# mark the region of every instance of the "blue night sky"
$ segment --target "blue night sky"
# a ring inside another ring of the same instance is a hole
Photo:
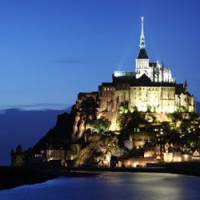
[[[111,81],[111,75],[114,70],[122,70],[133,71],[135,68],[135,58],[139,50],[140,16],[145,16],[145,31],[147,51],[150,59],[155,60],[157,59],[171,68],[174,76],[178,82],[188,80],[190,91],[200,100],[200,90],[199,86],[200,78],[200,55],[199,51],[200,41],[200,0],[194,0],[81,0],[13,0],[3,1],[0,1],[0,90],[1,96],[0,107],[18,107],[26,105],[69,105],[74,103],[78,92],[96,90],[102,81]]]

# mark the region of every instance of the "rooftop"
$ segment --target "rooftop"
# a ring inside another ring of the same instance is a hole
[[[141,48],[140,50],[137,58],[140,59],[148,59],[148,56],[146,51],[145,48]]]

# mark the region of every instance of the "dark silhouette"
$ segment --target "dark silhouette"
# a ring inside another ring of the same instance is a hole
[[[10,153],[11,149],[15,149],[18,144],[20,144],[24,150],[29,147],[33,146],[41,137],[45,135],[46,132],[56,124],[56,119],[58,114],[66,112],[62,110],[41,110],[37,111],[33,110],[31,111],[27,111],[16,109],[8,109],[1,113],[0,116],[0,153],[1,151],[0,158],[0,165],[10,165]]]

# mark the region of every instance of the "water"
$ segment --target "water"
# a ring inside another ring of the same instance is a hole
[[[80,200],[78,199],[85,200],[134,200],[171,200],[200,199],[200,178],[198,177],[186,176],[169,174],[143,173],[102,173],[99,177],[75,178],[60,178],[53,180],[40,184],[22,186],[12,189],[8,190],[0,191],[0,200]]]

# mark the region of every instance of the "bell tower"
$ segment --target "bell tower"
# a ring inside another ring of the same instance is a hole
[[[145,43],[144,26],[144,17],[141,17],[141,28],[140,41],[139,45],[140,49],[138,56],[136,59],[136,77],[137,79],[141,77],[144,74],[150,78],[152,81],[153,79],[152,73],[153,74],[152,70],[149,66],[149,60],[145,47]]]

